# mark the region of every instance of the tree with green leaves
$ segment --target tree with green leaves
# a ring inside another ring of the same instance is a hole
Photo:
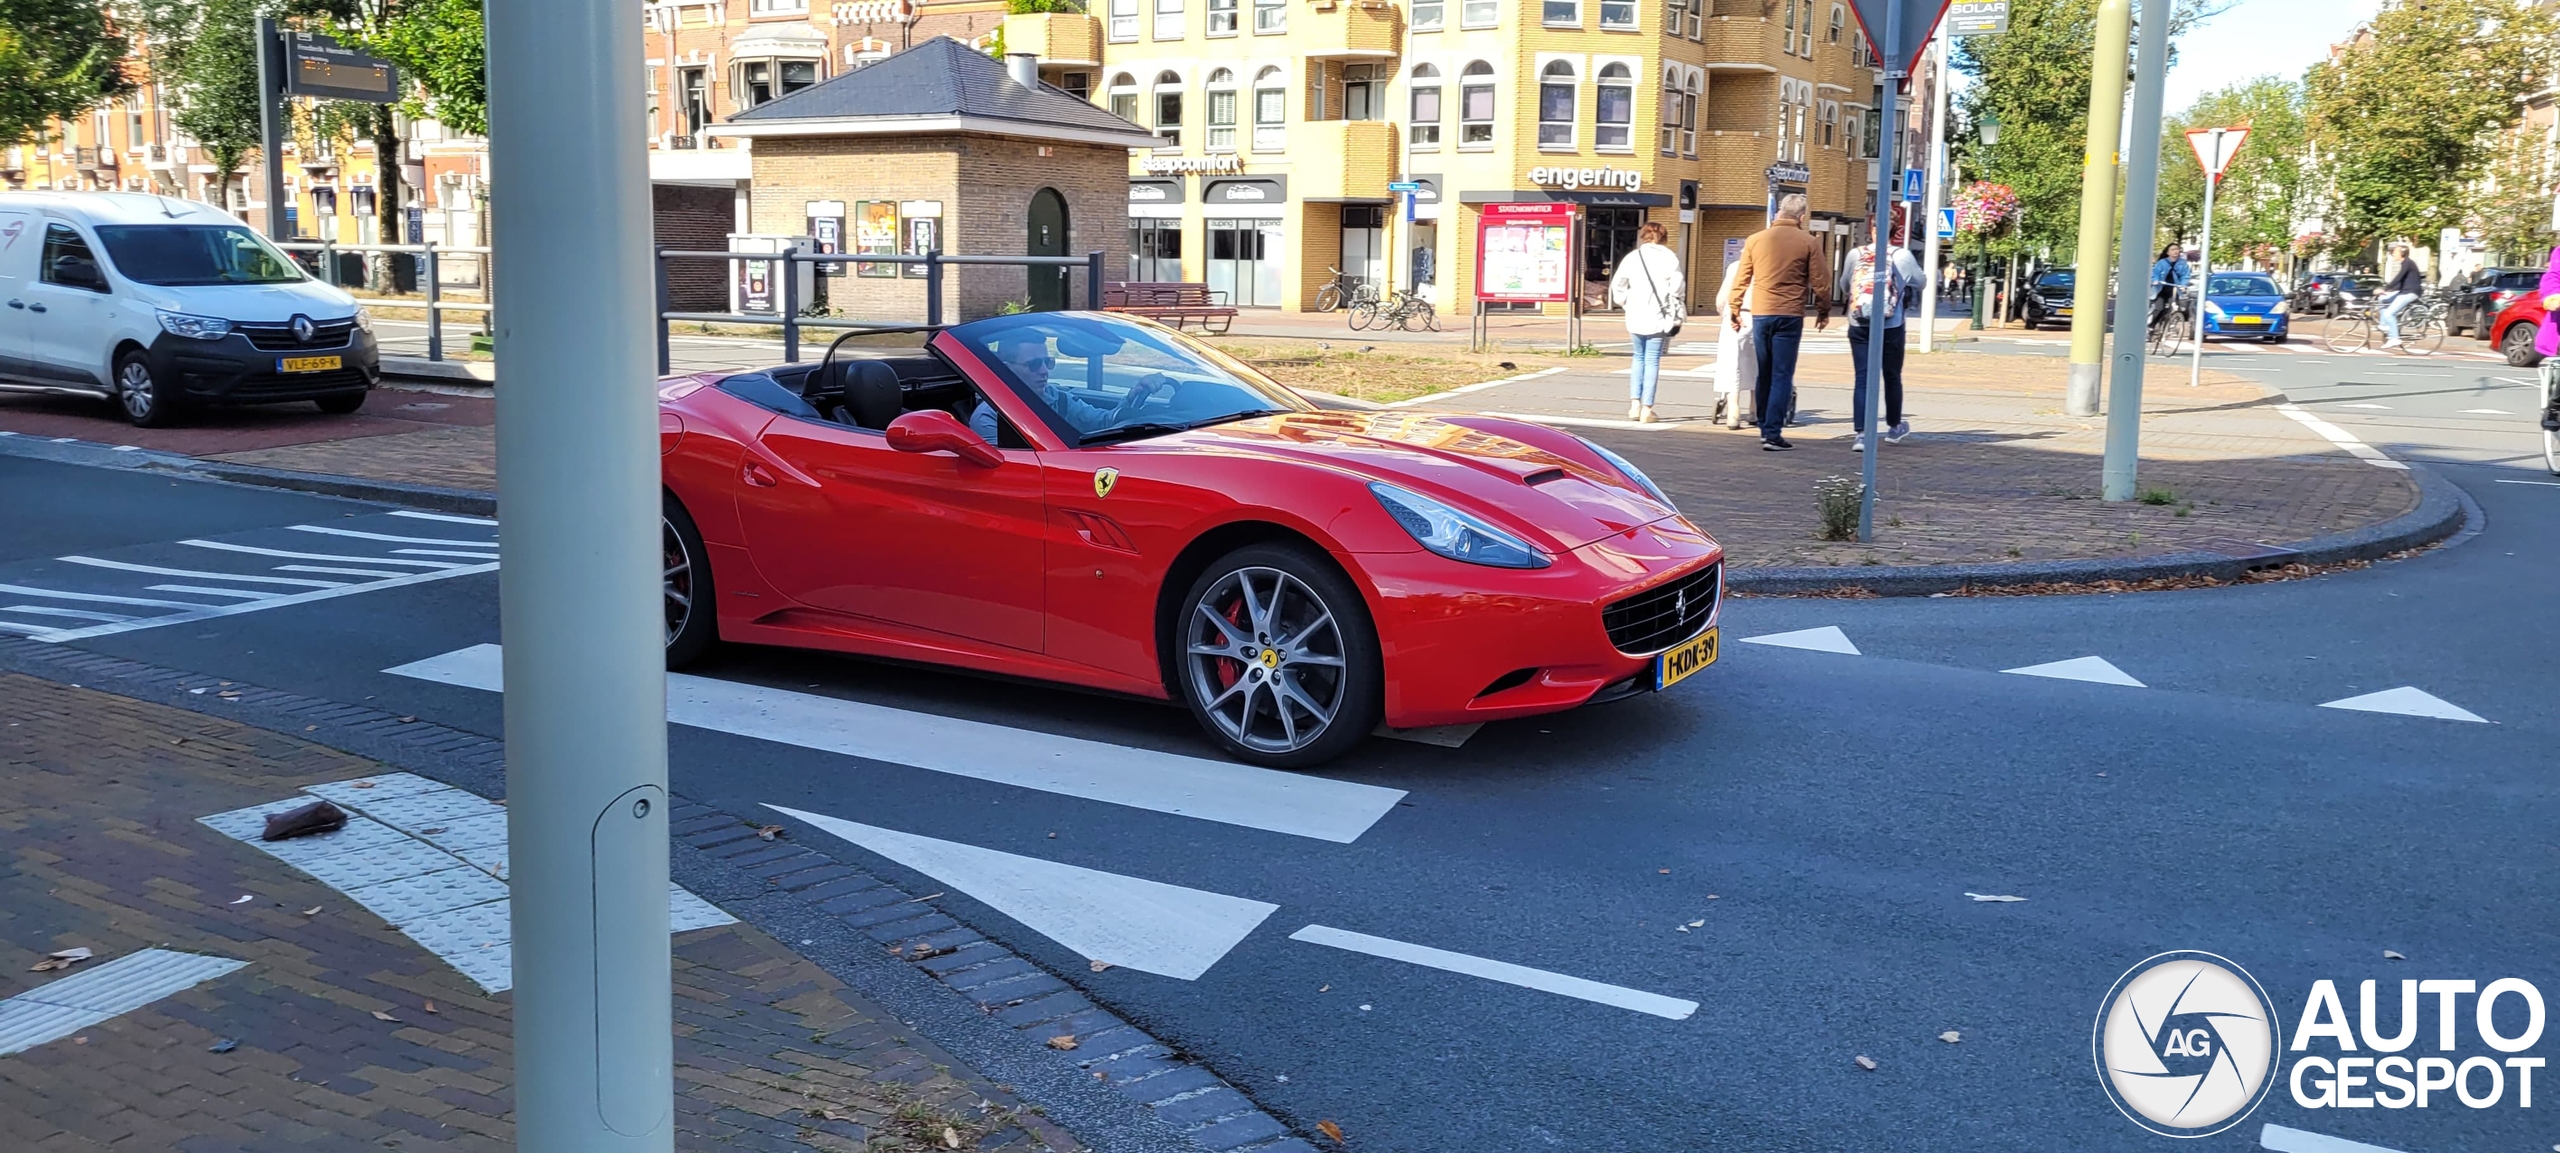
[[[259,0],[131,0],[118,11],[142,32],[149,65],[174,105],[173,125],[195,141],[218,172],[216,199],[227,204],[233,178],[261,141],[261,108],[257,76],[258,52],[256,41]]]
[[[2265,76],[2209,93],[2163,124],[2158,210],[2159,227],[2169,236],[2188,237],[2201,234],[2204,176],[2184,133],[2191,128],[2248,126],[2249,136],[2226,170],[2216,195],[2213,264],[2228,268],[2245,255],[2266,259],[2289,250],[2295,240],[2294,225],[2308,214],[2312,192],[2305,162],[2306,129],[2301,85],[2275,76]]]
[[[0,147],[39,138],[51,120],[70,118],[133,88],[124,70],[126,43],[109,28],[105,11],[93,0],[0,0]]]
[[[2505,0],[2387,0],[2362,38],[2329,61],[2314,66],[2305,77],[2309,136],[2321,159],[2328,189],[2326,220],[2334,237],[2351,244],[2398,238],[2426,238],[2470,222],[2474,195],[2497,153],[2496,130],[2516,121],[2519,100],[2538,88],[2547,69],[2555,22],[2549,9]]]

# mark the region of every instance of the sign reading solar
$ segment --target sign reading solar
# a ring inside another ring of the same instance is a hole
[[[296,32],[286,36],[287,90],[292,95],[386,104],[400,100],[399,73],[392,64],[345,47],[326,35]]]

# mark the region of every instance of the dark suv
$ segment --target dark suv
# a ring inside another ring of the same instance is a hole
[[[2297,315],[2318,314],[2334,317],[2367,296],[2370,290],[2361,279],[2353,275],[2336,272],[2318,272],[2305,277],[2298,282],[2291,296],[2292,311]]]
[[[2471,331],[2485,341],[2491,337],[2490,324],[2506,307],[2539,287],[2542,270],[2522,268],[2485,268],[2451,293],[2452,299],[2444,320],[2448,335],[2459,336]]]
[[[2046,269],[2037,274],[2023,300],[2022,318],[2027,329],[2036,329],[2048,324],[2068,326],[2073,313],[2075,286],[2075,273],[2071,268]]]

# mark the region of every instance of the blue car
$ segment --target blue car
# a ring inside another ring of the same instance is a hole
[[[2208,281],[2204,307],[2204,336],[2208,339],[2218,336],[2258,338],[2270,343],[2284,343],[2289,337],[2289,308],[2287,298],[2268,274],[2254,272],[2213,273]]]

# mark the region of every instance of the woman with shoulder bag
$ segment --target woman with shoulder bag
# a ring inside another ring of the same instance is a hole
[[[1670,340],[1678,335],[1685,319],[1685,284],[1677,256],[1662,243],[1668,233],[1662,224],[1648,221],[1638,229],[1638,245],[1621,259],[1609,289],[1609,301],[1620,309],[1633,344],[1630,378],[1630,419],[1652,424],[1658,420],[1654,407],[1662,357]]]

